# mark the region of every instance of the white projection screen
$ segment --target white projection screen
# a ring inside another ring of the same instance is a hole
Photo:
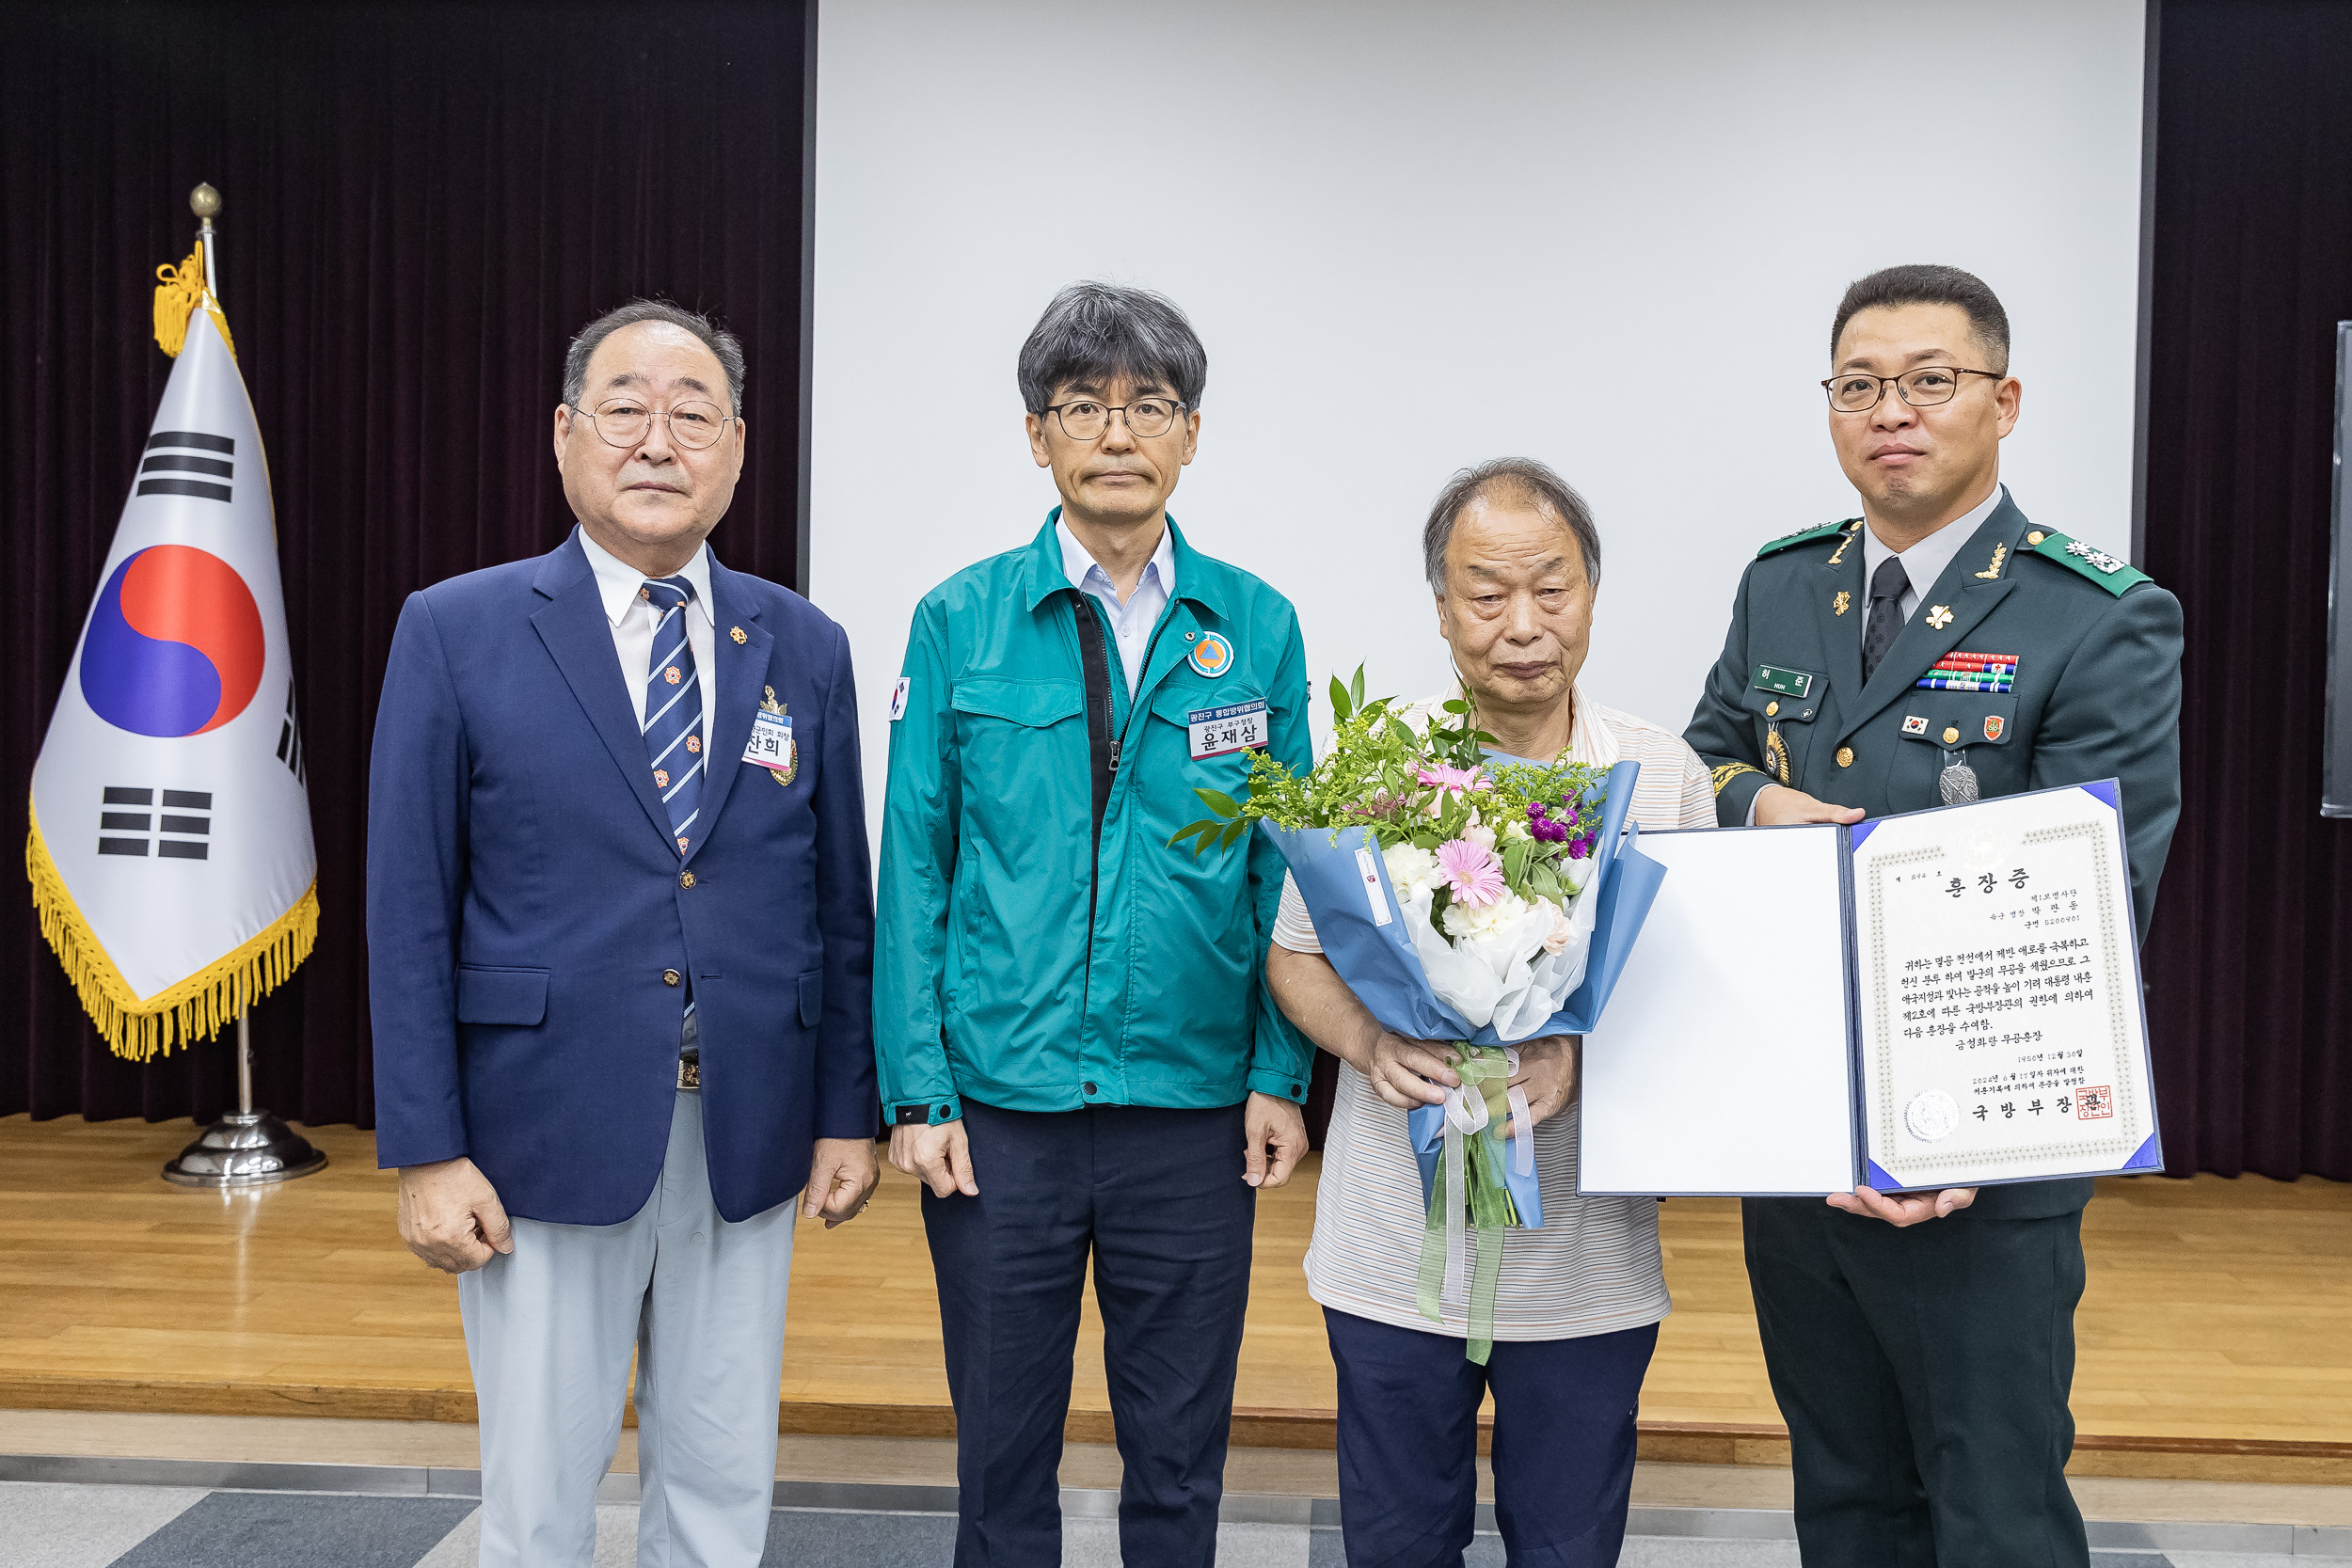
[[[2130,546],[2145,22],[2141,0],[1774,0],[1376,4],[1207,0],[1151,8],[1041,0],[831,0],[818,17],[809,590],[853,639],[871,797],[880,800],[889,698],[914,602],[963,564],[1028,541],[1057,498],[1026,451],[1013,368],[1020,344],[1055,289],[1091,277],[1162,290],[1189,312],[1210,356],[1200,451],[1170,504],[1191,541],[1285,591],[1301,615],[1322,733],[1326,677],[1365,664],[1371,692],[1423,696],[1450,678],[1418,555],[1428,502],[1454,469],[1505,453],[1551,463],[1594,506],[1605,553],[1586,686],[1596,698],[1680,731],[1723,638],[1737,577],[1764,539],[1859,510],[1826,437],[1827,324],[1845,283],[1883,264],[1932,260],[1979,272],[2008,306],[2025,401],[2003,472],[2028,515],[2120,552]]]

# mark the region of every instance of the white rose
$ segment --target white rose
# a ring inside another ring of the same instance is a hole
[[[1383,847],[1382,854],[1385,865],[1400,903],[1407,902],[1443,878],[1434,852],[1406,841]]]
[[[1525,899],[1506,891],[1492,904],[1481,909],[1470,909],[1459,902],[1451,902],[1440,918],[1446,936],[1455,940],[1474,940],[1499,934],[1529,911],[1530,906]]]
[[[1461,839],[1467,842],[1475,843],[1491,852],[1498,839],[1494,830],[1477,822],[1473,813],[1473,820],[1460,834]]]

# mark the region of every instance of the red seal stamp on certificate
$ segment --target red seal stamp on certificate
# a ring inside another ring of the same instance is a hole
[[[2084,1120],[2112,1118],[2114,1112],[2112,1086],[2102,1085],[2083,1088],[2077,1091],[2077,1117]]]

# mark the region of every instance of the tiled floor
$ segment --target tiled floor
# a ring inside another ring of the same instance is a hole
[[[0,1568],[472,1568],[478,1544],[475,1504],[459,1498],[12,1482],[0,1484]],[[954,1521],[943,1515],[783,1509],[773,1513],[765,1562],[789,1568],[939,1568],[950,1560]],[[1220,1531],[1218,1560],[1223,1568],[1343,1568],[1338,1531],[1280,1525],[1228,1524]],[[1788,1542],[1701,1540],[1650,1536],[1627,1540],[1623,1568],[1799,1568],[1797,1548]],[[2352,1568],[2352,1560],[2201,1553],[2093,1552],[2093,1568]],[[1114,1521],[1078,1517],[1065,1527],[1065,1568],[1115,1568],[1119,1560]],[[599,1508],[596,1568],[634,1568],[635,1508],[617,1504]],[[1503,1568],[1500,1541],[1481,1535],[1464,1559],[1465,1568]]]

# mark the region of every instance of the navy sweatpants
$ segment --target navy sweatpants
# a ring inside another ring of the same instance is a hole
[[[1581,1338],[1495,1343],[1486,1368],[1465,1358],[1462,1339],[1390,1325],[1327,1308],[1324,1314],[1338,1375],[1338,1456],[1343,1533],[1349,1568],[1459,1568],[1475,1528],[1478,1417],[1483,1396],[1491,1386],[1496,1405],[1491,1454],[1497,1523],[1511,1568],[1609,1568],[1618,1560],[1627,1521],[1635,1454],[1637,1397],[1657,1339],[1656,1324]]]
[[[1117,1442],[1125,1467],[1119,1512],[1121,1553],[1126,1568],[1207,1568],[1212,1563],[1250,1268],[1255,1191],[1244,1182],[1244,1106],[1201,1111],[1107,1106],[1041,1115],[963,1102],[977,1196],[922,1195],[923,1212],[939,1287],[946,1370],[958,1422],[958,1568],[1057,1568],[1062,1560],[1058,1477],[1084,1283],[1091,1256]]]

